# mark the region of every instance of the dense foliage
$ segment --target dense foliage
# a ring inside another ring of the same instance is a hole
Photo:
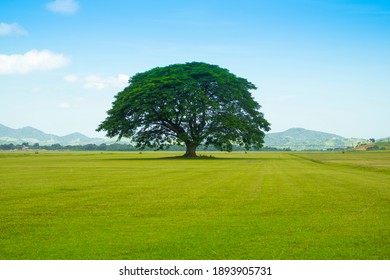
[[[147,147],[161,149],[174,145],[185,144],[186,148],[185,156],[196,156],[196,148],[200,145],[208,146],[212,145],[221,150],[231,151],[235,144],[249,149],[253,147],[262,148],[265,131],[270,130],[270,125],[259,110],[260,106],[253,98],[249,90],[256,89],[255,85],[242,78],[237,77],[226,69],[204,63],[193,62],[191,63],[170,65],[166,67],[158,67],[143,73],[136,74],[130,81],[129,86],[117,94],[112,108],[107,112],[108,116],[100,125],[97,130],[106,132],[108,137],[128,137],[135,143],[137,147],[142,149]]]

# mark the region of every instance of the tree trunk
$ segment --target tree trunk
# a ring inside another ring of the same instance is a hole
[[[197,155],[196,156],[196,151],[197,145],[196,145],[192,143],[186,143],[186,153],[182,156],[185,157],[196,157]]]

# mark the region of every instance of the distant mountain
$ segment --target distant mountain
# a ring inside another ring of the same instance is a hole
[[[41,131],[37,129],[30,127],[26,127],[18,129],[13,129],[6,126],[0,124],[0,144],[7,144],[11,143],[16,144],[21,144],[27,142],[31,145],[37,143],[41,145],[51,145],[53,144],[70,145],[100,144],[106,142],[105,139],[97,138],[90,138],[80,133],[74,133],[64,136],[57,136],[52,134],[48,134]]]
[[[281,149],[302,150],[315,150],[338,149],[336,148],[344,149],[348,147],[353,147],[369,142],[365,139],[347,138],[333,134],[309,130],[301,128],[292,128],[282,132],[274,133],[270,133],[265,136],[265,146]],[[59,144],[63,146],[72,145],[100,144],[105,143],[109,144],[116,142],[112,139],[96,138],[91,138],[79,133],[73,133],[62,137],[51,134],[47,134],[37,129],[30,127],[26,127],[18,129],[13,129],[0,124],[0,144],[7,144],[11,143],[16,144],[20,144],[27,142],[31,145],[38,143],[42,146],[45,145]],[[129,140],[123,140],[123,142],[129,143]]]
[[[388,138],[382,138],[375,141],[377,142],[389,142],[390,141],[390,137],[386,137]]]
[[[350,138],[345,138],[341,136],[329,133],[322,132],[309,130],[301,128],[292,128],[282,132],[274,133],[270,133],[265,136],[265,146],[269,147],[273,147],[281,149],[302,150],[313,150],[340,149],[344,149],[348,147],[353,147],[361,143],[368,142],[364,139]]]
[[[79,145],[83,143],[86,144],[92,144],[103,143],[104,141],[104,139],[98,138],[90,138],[80,133],[74,133],[61,137],[61,141],[67,143],[69,144],[67,145]]]

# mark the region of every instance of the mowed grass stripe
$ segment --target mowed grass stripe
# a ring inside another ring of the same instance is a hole
[[[360,170],[347,166],[316,162],[285,153],[216,153],[216,159],[182,160],[184,159],[165,159],[177,153],[115,153],[109,154],[87,153],[42,153],[38,155],[4,154],[0,155],[0,259],[385,259],[389,258],[390,215],[389,210],[389,173]]]

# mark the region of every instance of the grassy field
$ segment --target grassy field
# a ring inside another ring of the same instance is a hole
[[[175,153],[100,153],[0,152],[0,259],[290,259],[390,259],[390,152],[310,153],[214,153],[215,159],[166,159]]]

